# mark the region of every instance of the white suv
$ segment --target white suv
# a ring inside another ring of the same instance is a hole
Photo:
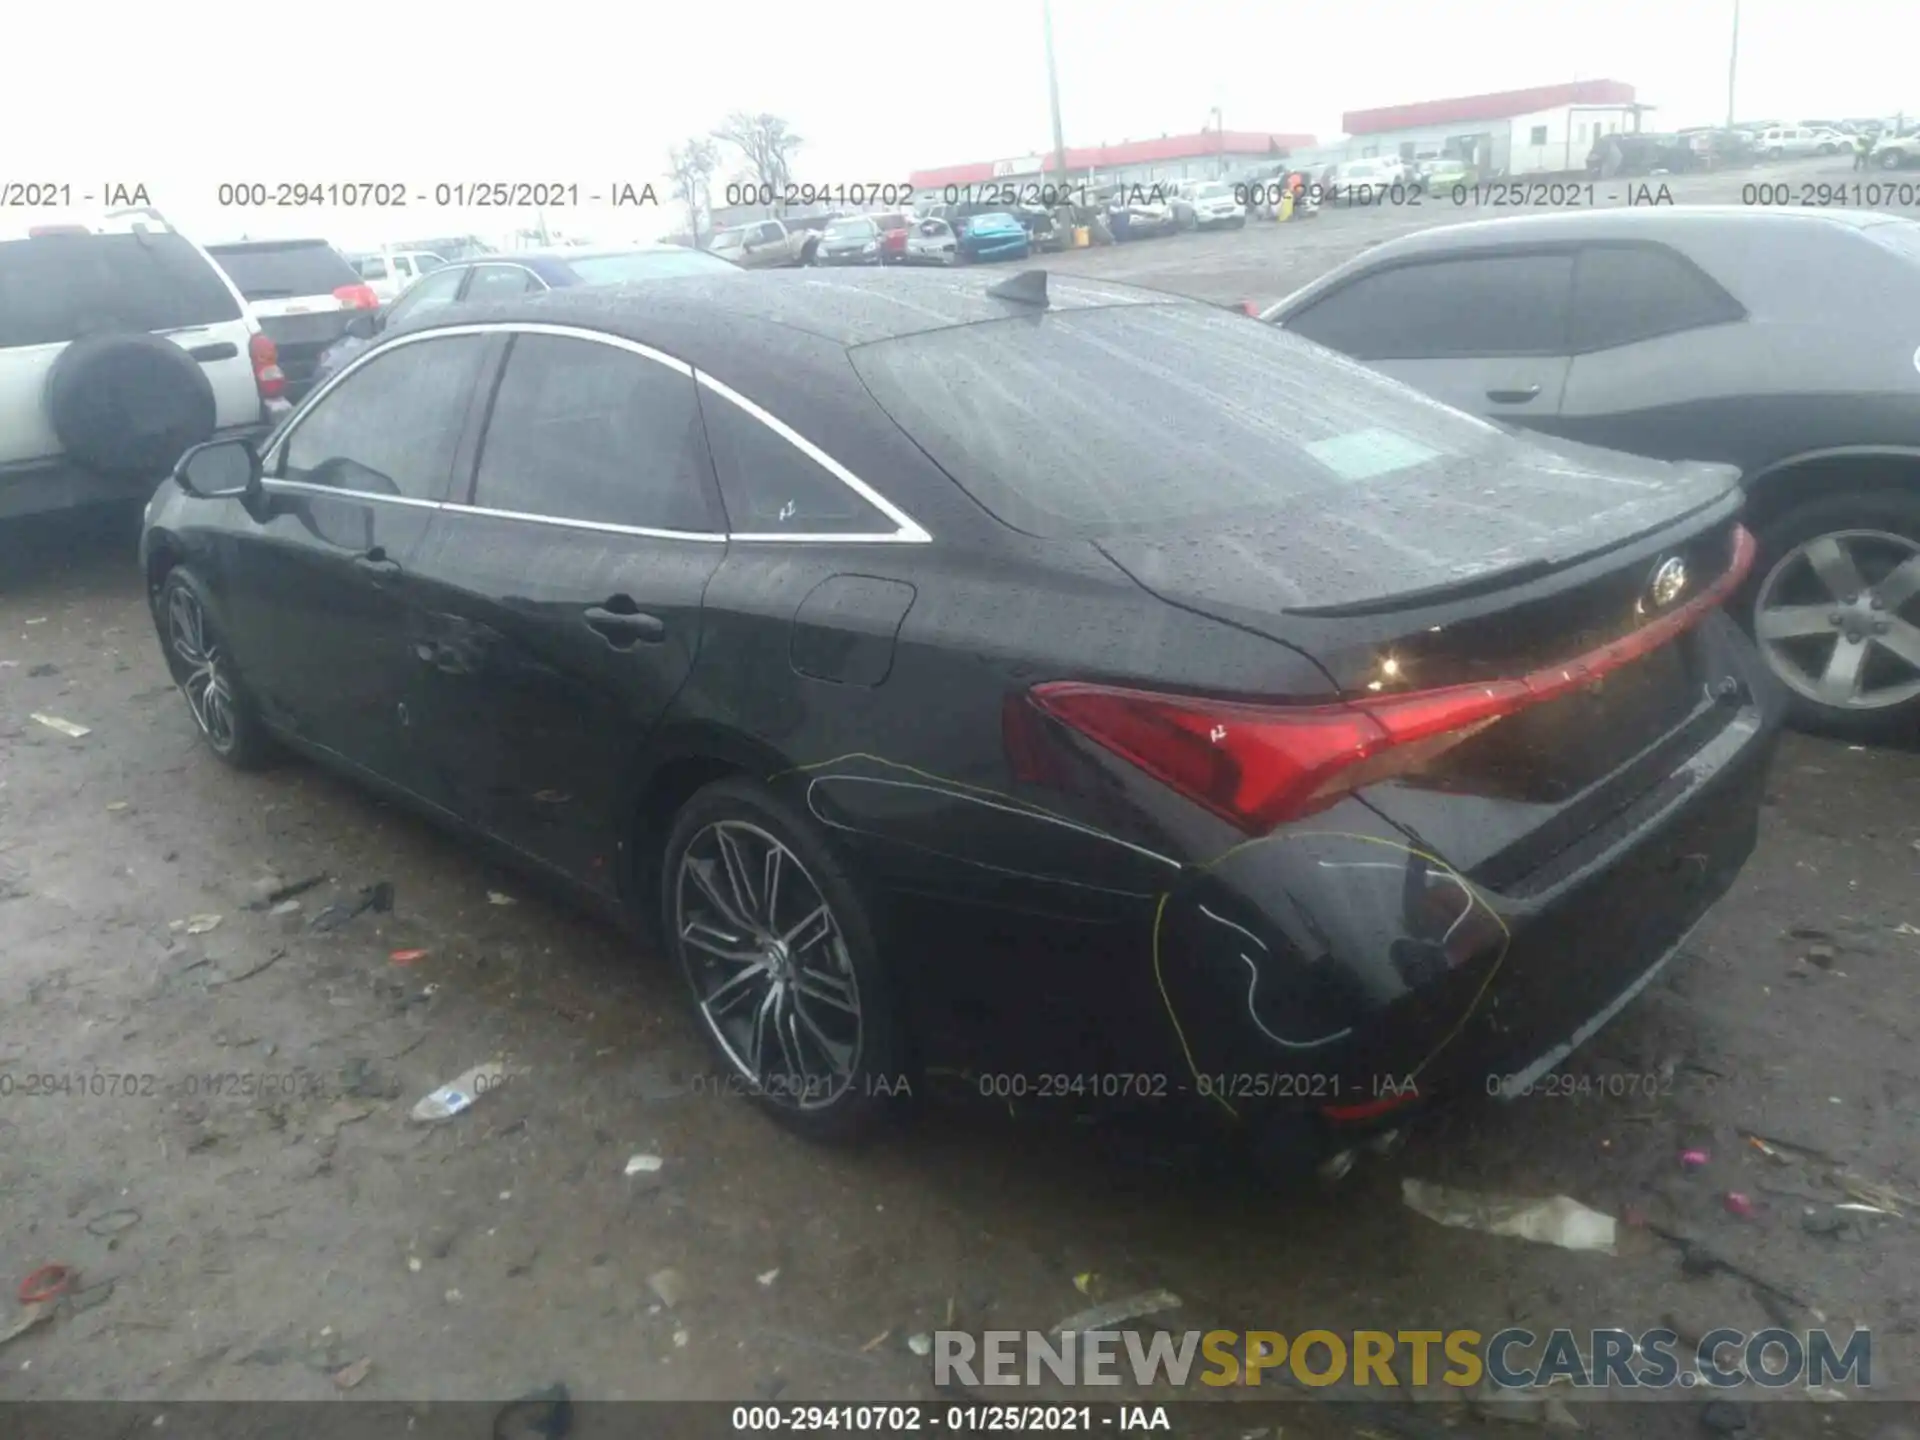
[[[0,235],[0,520],[103,501],[145,499],[186,449],[209,438],[258,432],[287,412],[274,343],[262,333],[238,290],[204,250],[172,229],[157,211],[118,212],[97,223],[38,224]]]
[[[1793,158],[1819,154],[1828,155],[1836,153],[1843,145],[1845,139],[1835,132],[1808,126],[1782,126],[1768,129],[1757,138],[1756,148],[1761,155],[1770,159]]]

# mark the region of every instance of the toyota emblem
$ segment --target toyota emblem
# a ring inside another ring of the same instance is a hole
[[[1658,564],[1654,571],[1648,587],[1648,594],[1652,609],[1666,609],[1677,601],[1685,591],[1688,583],[1687,567],[1684,558],[1676,555],[1667,558]]]

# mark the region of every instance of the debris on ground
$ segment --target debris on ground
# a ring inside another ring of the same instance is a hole
[[[1723,1197],[1723,1206],[1729,1213],[1742,1218],[1753,1218],[1757,1212],[1757,1208],[1752,1198],[1743,1192],[1728,1191]]]
[[[923,1357],[927,1356],[931,1353],[932,1343],[931,1337],[924,1333],[917,1333],[908,1337],[906,1343],[910,1351],[916,1356]]]
[[[1099,1278],[1095,1272],[1084,1272],[1075,1276],[1073,1282],[1077,1290],[1082,1294],[1091,1297],[1094,1287],[1097,1283]]]
[[[563,1440],[572,1433],[574,1419],[569,1392],[565,1383],[557,1383],[504,1405],[496,1414],[491,1433],[495,1440]]]
[[[68,1291],[75,1276],[71,1268],[62,1264],[54,1263],[41,1266],[25,1277],[18,1286],[17,1299],[22,1306],[33,1306],[56,1301]]]
[[[51,1318],[57,1307],[55,1301],[47,1301],[25,1307],[13,1324],[0,1333],[0,1347],[3,1347]]]
[[[661,1156],[644,1153],[632,1155],[626,1162],[623,1173],[627,1176],[655,1173],[662,1169],[664,1162]]]
[[[1683,1167],[1689,1170],[1697,1169],[1706,1166],[1710,1161],[1710,1153],[1703,1149],[1694,1148],[1683,1150],[1680,1154],[1680,1161]]]
[[[118,813],[126,811],[129,807],[129,802],[122,800],[107,803],[105,808],[110,813]]]
[[[287,952],[284,948],[276,948],[264,961],[248,969],[230,977],[225,977],[213,983],[222,986],[231,985],[253,977],[264,972],[286,956]]]
[[[371,1105],[359,1104],[344,1100],[338,1100],[315,1122],[316,1132],[323,1138],[333,1139],[344,1126],[365,1120],[375,1112]]]
[[[1551,1428],[1581,1430],[1586,1428],[1571,1412],[1565,1399],[1549,1387],[1537,1386],[1522,1388],[1501,1387],[1488,1376],[1474,1394],[1471,1403],[1474,1410],[1486,1419],[1505,1422],[1541,1425]]]
[[[394,949],[390,954],[390,961],[397,965],[406,966],[411,965],[427,957],[430,952],[423,948]]]
[[[489,890],[487,894],[487,899],[490,905],[497,906],[511,906],[517,903],[515,898],[503,892]]]
[[[861,1353],[872,1353],[892,1335],[892,1329],[890,1328],[876,1335],[861,1347]]]
[[[1559,1246],[1571,1250],[1615,1254],[1616,1219],[1591,1209],[1566,1196],[1536,1199],[1461,1190],[1406,1177],[1401,1184],[1405,1205],[1439,1224]]]
[[[202,935],[210,932],[221,924],[224,916],[214,913],[190,915],[183,923],[184,932],[189,935]]]
[[[330,905],[317,912],[309,923],[311,928],[322,931],[331,931],[339,928],[364,913],[386,913],[391,911],[394,901],[394,887],[390,881],[381,881],[363,888],[353,902]]]
[[[1090,1331],[1112,1329],[1127,1321],[1180,1308],[1183,1303],[1180,1297],[1167,1290],[1162,1289],[1139,1293],[1074,1313],[1053,1326],[1053,1334],[1080,1333]]]
[[[287,899],[272,906],[268,912],[272,916],[282,916],[297,913],[302,907],[302,902],[297,899]]]
[[[269,910],[275,913],[286,913],[278,908],[286,902],[306,893],[324,883],[331,877],[323,872],[302,879],[281,884],[271,889],[250,903],[247,908],[254,910]]]
[[[423,1097],[412,1109],[410,1118],[420,1123],[433,1123],[450,1119],[467,1110],[481,1097],[504,1082],[509,1072],[503,1062],[490,1062],[472,1068],[455,1079]]]
[[[649,1287],[665,1306],[674,1308],[685,1298],[686,1288],[684,1279],[679,1270],[669,1267],[657,1271],[647,1279]]]
[[[370,1371],[372,1363],[371,1357],[362,1357],[334,1373],[333,1377],[334,1385],[343,1390],[353,1390],[366,1379]]]
[[[90,727],[77,724],[58,716],[33,711],[30,718],[42,725],[74,739],[83,738],[91,733]]]
[[[1824,944],[1812,945],[1802,954],[1801,959],[1806,963],[1822,970],[1831,969],[1836,958],[1836,952],[1833,946]]]
[[[771,1287],[780,1273],[778,1267],[761,1273],[756,1276],[757,1283],[763,1287]]]
[[[97,1238],[109,1238],[130,1229],[142,1219],[141,1211],[131,1208],[123,1208],[106,1212],[87,1222],[86,1231]]]

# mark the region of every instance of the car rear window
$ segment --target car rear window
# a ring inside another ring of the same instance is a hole
[[[1226,522],[1236,515],[1348,510],[1361,488],[1390,475],[1421,472],[1426,479],[1509,454],[1520,442],[1491,425],[1437,403],[1364,367],[1263,325],[1207,307],[1181,304],[1084,309],[937,330],[856,347],[850,354],[861,378],[899,425],[971,496],[1008,525],[1049,539],[1091,538],[1171,524]],[[1471,526],[1457,531],[1461,545],[1474,544]]]
[[[361,279],[348,262],[324,241],[289,241],[210,246],[209,251],[249,301],[332,295],[337,288],[359,284]]]
[[[615,284],[629,281],[712,274],[736,271],[736,265],[701,251],[677,248],[568,258],[566,264],[580,283],[586,285]]]
[[[62,235],[0,243],[0,348],[67,342],[86,334],[120,331],[161,331],[230,322],[241,317],[241,307],[221,276],[187,240],[176,234],[150,231],[141,233]]]

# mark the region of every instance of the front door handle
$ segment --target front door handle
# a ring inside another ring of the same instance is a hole
[[[354,565],[361,570],[381,577],[397,575],[400,570],[399,563],[389,558],[383,548],[377,546],[354,558]]]
[[[1491,389],[1486,392],[1487,399],[1496,403],[1520,404],[1528,402],[1538,397],[1542,388],[1536,384],[1524,388],[1504,389]]]
[[[584,612],[585,624],[617,648],[626,648],[636,644],[660,644],[666,637],[666,626],[659,617],[646,613],[616,611],[595,605]]]

